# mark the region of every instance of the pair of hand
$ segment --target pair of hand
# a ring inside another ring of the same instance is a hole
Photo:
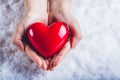
[[[71,49],[76,47],[81,38],[80,28],[79,24],[75,18],[72,15],[69,8],[70,8],[71,2],[70,0],[50,0],[50,10],[48,13],[48,6],[47,8],[48,1],[46,0],[35,0],[37,1],[29,0],[25,0],[25,3],[26,13],[18,24],[15,30],[13,37],[13,41],[16,46],[22,51],[25,51],[30,58],[40,67],[45,70],[53,70],[65,56],[68,52]],[[52,23],[56,21],[59,21],[64,22],[69,25],[69,29],[71,33],[70,40],[68,40],[68,41],[58,53],[59,54],[55,55],[52,59],[45,59],[40,56],[38,56],[34,50],[26,43],[23,42],[22,39],[25,32],[29,26],[30,25],[36,22],[41,22],[47,25],[51,24]]]

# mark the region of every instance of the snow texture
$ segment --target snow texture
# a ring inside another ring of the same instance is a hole
[[[12,35],[16,25],[19,21],[23,15],[25,11],[24,8],[23,0],[0,0],[0,80],[120,80],[120,0],[73,0],[72,9],[72,13],[79,22],[83,36],[83,38],[76,49],[70,51],[69,53],[61,63],[56,67],[54,71],[43,71],[42,69],[38,68],[36,64],[25,54],[21,52],[13,45],[11,41],[12,39]]]

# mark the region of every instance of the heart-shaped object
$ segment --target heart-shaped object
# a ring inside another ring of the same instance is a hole
[[[29,42],[30,42],[33,47],[39,54],[45,58],[49,58],[53,56],[63,47],[66,42],[68,38],[69,33],[68,31],[68,27],[65,23],[61,22],[56,22],[49,26],[47,26],[39,22],[37,22],[29,26],[27,35],[28,37]]]

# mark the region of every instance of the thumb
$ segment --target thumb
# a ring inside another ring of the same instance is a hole
[[[71,35],[71,41],[70,41],[72,49],[73,47],[74,49],[80,40],[81,40],[82,36],[80,30],[80,26],[76,19],[70,14],[68,13],[64,13],[62,14],[57,16],[57,20],[60,21],[65,22],[69,27],[69,28]],[[66,14],[67,14],[67,15],[66,16]],[[61,17],[61,15],[62,15],[62,16]]]
[[[25,31],[24,28],[25,27],[20,24],[18,24],[14,32],[13,37],[13,42],[20,50],[24,51],[24,46],[22,40],[23,35]]]
[[[71,23],[69,24],[71,33],[72,38],[71,36],[71,47],[74,48],[76,47],[79,42],[82,38],[82,34],[80,30],[80,26],[76,19],[74,18],[73,18]]]

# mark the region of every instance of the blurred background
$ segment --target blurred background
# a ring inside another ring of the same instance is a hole
[[[79,22],[81,26],[80,26],[83,36],[83,38],[76,49],[70,51],[69,53],[61,63],[56,67],[54,71],[43,71],[42,69],[38,68],[36,64],[35,63],[31,61],[27,55],[22,52],[21,52],[13,45],[11,41],[12,39],[12,35],[16,25],[24,14],[25,10],[24,9],[23,0],[0,0],[0,80],[119,80],[120,78],[120,0],[73,0],[72,9],[72,13],[76,18]]]

